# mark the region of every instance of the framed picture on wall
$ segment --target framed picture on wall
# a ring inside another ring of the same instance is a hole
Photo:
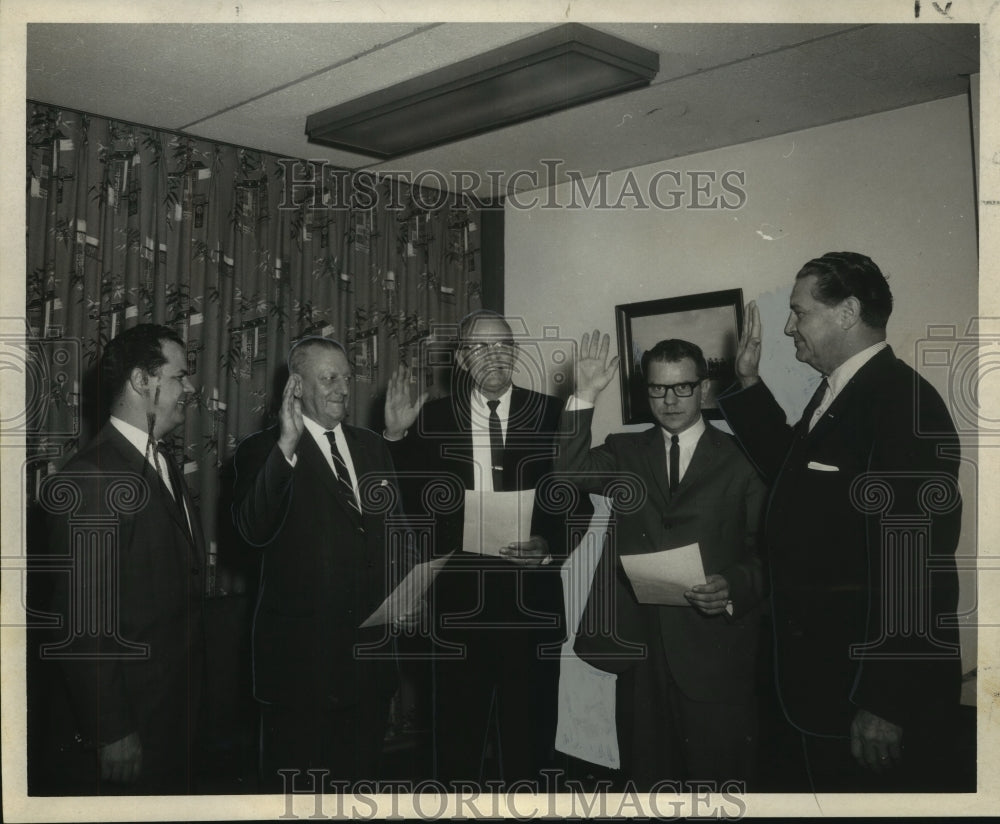
[[[659,341],[672,338],[683,339],[696,344],[701,348],[708,365],[709,388],[703,395],[702,408],[708,418],[721,418],[716,398],[735,380],[735,359],[743,322],[743,296],[741,288],[620,305],[616,306],[616,321],[620,362],[620,372],[623,424],[635,424],[653,421],[648,402],[645,377],[641,372],[642,355]]]

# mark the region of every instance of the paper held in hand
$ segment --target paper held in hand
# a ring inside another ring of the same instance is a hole
[[[501,548],[518,541],[526,541],[530,538],[531,522],[534,500],[534,489],[498,492],[467,489],[465,497],[463,547],[464,551],[478,554],[498,556]]]
[[[637,599],[641,603],[668,605],[691,606],[683,594],[693,586],[706,583],[699,545],[695,544],[652,553],[619,556]]]
[[[452,552],[448,555],[414,566],[404,578],[379,606],[359,627],[364,628],[391,623],[395,618],[413,613],[442,568],[451,556]]]

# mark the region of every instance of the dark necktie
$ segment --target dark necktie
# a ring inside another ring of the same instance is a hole
[[[360,515],[361,509],[354,491],[346,464],[336,443],[334,431],[324,432],[329,442],[339,489],[350,508]]]
[[[497,411],[500,400],[491,400],[486,403],[490,409],[489,424],[493,486],[493,491],[503,491],[503,440],[501,424]]]
[[[157,444],[157,452],[164,461],[166,466],[172,492],[173,503],[179,510],[183,524],[189,532],[189,527],[187,515],[185,508],[183,491],[184,483],[179,470],[170,452],[163,442]]]
[[[672,495],[676,491],[679,480],[679,440],[677,435],[671,435],[671,445],[669,451],[669,491]]]
[[[816,410],[823,400],[826,394],[828,386],[827,379],[824,377],[804,410],[800,424],[805,432],[809,431],[812,418]]]

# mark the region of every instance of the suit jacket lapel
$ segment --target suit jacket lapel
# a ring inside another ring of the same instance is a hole
[[[329,463],[326,459],[315,439],[308,431],[304,431],[300,437],[296,452],[299,460],[304,462],[325,487],[330,496],[340,502],[337,480]]]
[[[895,357],[890,347],[887,346],[865,363],[844,387],[808,434],[808,439],[813,439],[821,435],[831,427],[836,426],[844,408],[853,402],[853,398],[858,395],[864,396],[871,394],[868,386],[878,381],[881,374],[893,361]]]
[[[445,450],[441,457],[452,464],[448,467],[459,473],[466,489],[472,489],[475,485],[475,467],[473,455],[471,416],[471,390],[463,386],[452,398],[451,403],[447,404],[447,408],[452,418],[442,431],[449,434],[436,448]]]
[[[162,478],[149,462],[110,422],[107,426],[109,444],[113,445],[125,466],[143,477],[149,483],[151,492],[160,495],[168,516],[202,558],[204,551],[204,540],[192,499],[183,478],[183,471],[178,467],[178,473],[181,478],[181,489],[175,492],[181,495],[191,522],[189,527],[188,521],[174,501]]]
[[[524,408],[528,399],[526,391],[516,386],[512,388],[510,406],[508,414],[507,429],[505,440],[505,447],[512,440],[516,442],[518,433],[530,428],[527,424]]]
[[[675,498],[684,493],[686,489],[690,488],[699,484],[701,478],[712,474],[719,459],[718,442],[720,435],[710,424],[706,423],[706,428],[696,445],[693,455],[675,493]]]
[[[366,475],[372,471],[372,462],[367,450],[357,435],[354,429],[341,424],[359,487],[359,496],[362,492],[363,482]],[[350,507],[345,505],[346,509],[353,511]],[[362,504],[362,512],[366,508]],[[359,505],[362,502],[359,497]]]
[[[333,469],[312,434],[303,431],[297,452],[301,459],[308,460],[317,475],[319,475],[330,496],[343,511],[356,522],[359,518],[358,512],[344,500],[342,491]],[[360,446],[348,428],[341,424],[356,476],[360,481],[365,463]]]
[[[193,534],[195,518],[194,508],[187,488],[182,466],[177,466],[177,474],[180,485],[180,489],[173,490],[174,495],[165,490],[163,494],[172,499],[172,503],[164,499],[167,504],[166,508],[171,518],[187,537],[191,543],[195,545],[195,539]],[[173,496],[178,494],[183,502],[187,516]],[[167,460],[161,457],[156,460]],[[169,470],[167,467],[168,477],[170,477]],[[190,519],[190,527],[188,522]]]
[[[98,437],[95,447],[100,448],[100,438],[112,446],[127,470],[132,471],[146,478],[152,485],[156,482],[162,483],[150,464],[138,451],[111,423],[107,423]],[[164,488],[164,493],[168,494]]]
[[[518,444],[522,441],[518,434],[527,429],[524,411],[526,393],[517,387],[512,387],[511,398],[508,413],[503,454],[503,478],[504,488],[508,490],[519,489],[521,480],[517,476],[520,460]]]
[[[199,560],[202,563],[205,556],[205,542],[198,511],[196,509],[182,469],[181,467],[180,473],[182,480],[182,489],[181,491],[190,522],[190,530],[185,529],[191,539]]]

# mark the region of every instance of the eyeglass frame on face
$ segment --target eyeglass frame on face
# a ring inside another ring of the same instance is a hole
[[[693,381],[685,381],[672,384],[646,384],[647,392],[648,396],[655,399],[665,398],[669,390],[673,390],[675,397],[680,398],[688,398],[692,396],[696,388],[702,383],[701,379]],[[686,394],[677,390],[681,387],[687,387]]]
[[[472,355],[476,355],[491,351],[515,350],[518,345],[516,341],[510,339],[506,340],[484,341],[462,343],[461,349]]]

